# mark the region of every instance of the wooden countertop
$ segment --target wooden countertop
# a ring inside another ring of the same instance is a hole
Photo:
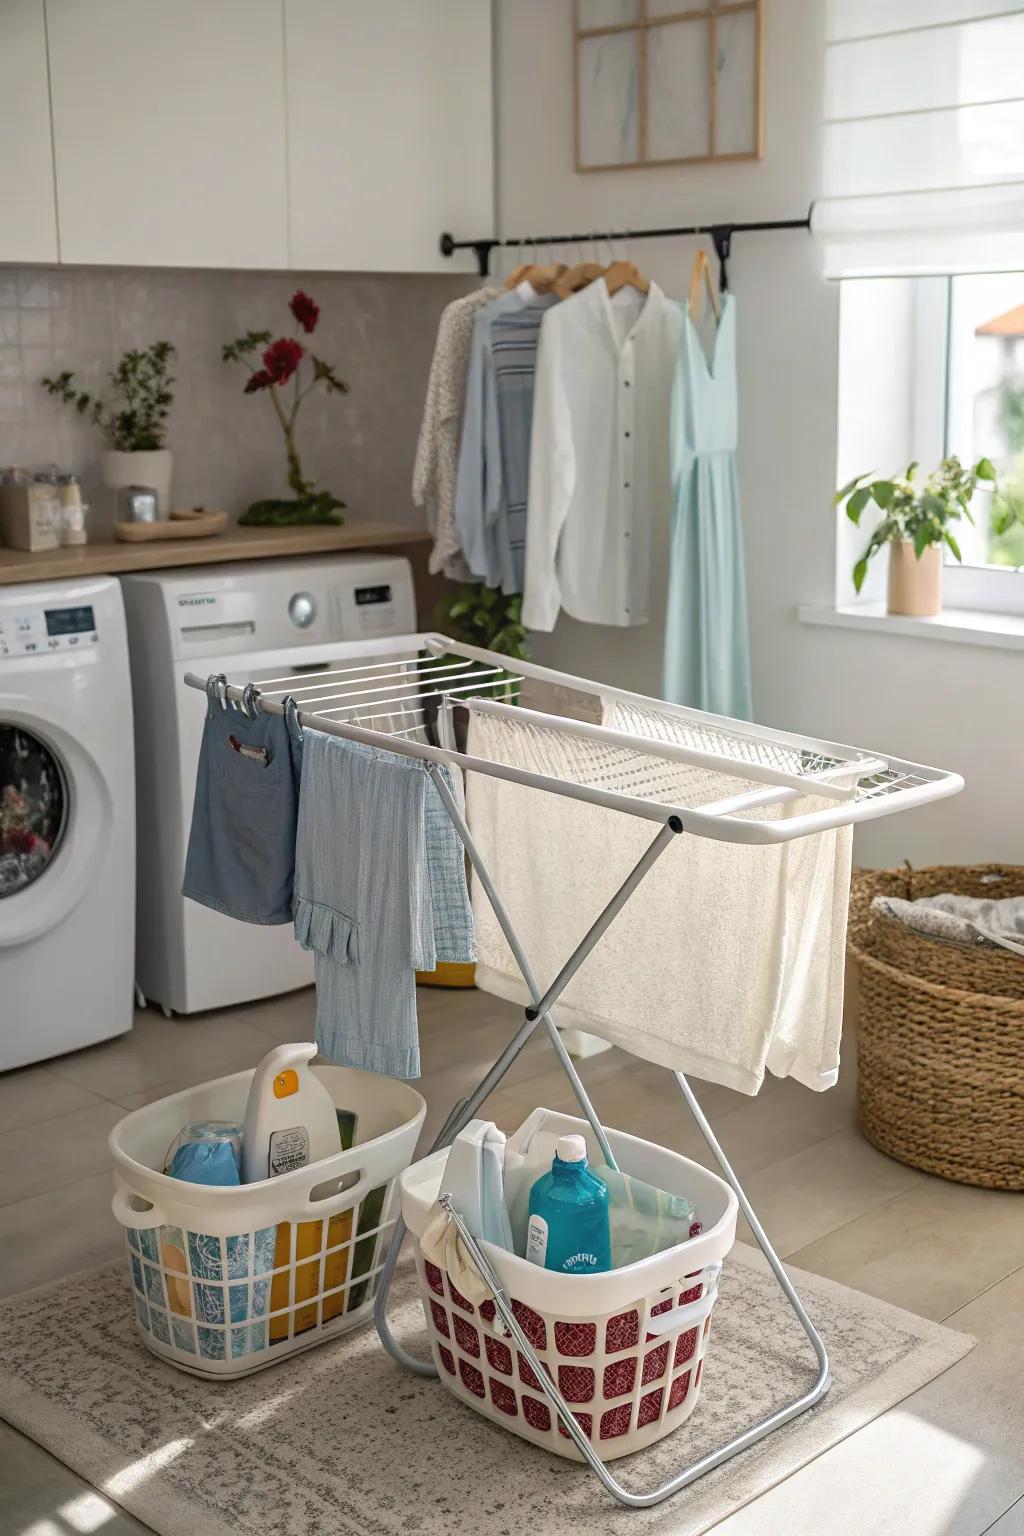
[[[409,545],[430,541],[427,529],[397,523],[349,520],[340,526],[310,526],[279,528],[253,528],[231,525],[223,534],[206,538],[124,543],[110,536],[91,539],[85,546],[66,546],[51,551],[33,552],[0,547],[0,585],[99,575],[117,575],[129,572],[276,557],[310,555]]]

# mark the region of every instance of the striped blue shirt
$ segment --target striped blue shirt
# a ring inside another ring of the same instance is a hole
[[[536,353],[543,315],[558,301],[556,294],[524,296],[525,284],[489,304],[475,316],[467,385],[455,503],[455,524],[466,561],[474,576],[508,595],[523,591],[527,497]]]

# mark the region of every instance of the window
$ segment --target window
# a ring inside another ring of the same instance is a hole
[[[1024,271],[985,274],[847,279],[841,282],[840,372],[837,486],[862,472],[893,473],[915,460],[928,469],[950,453],[969,465],[984,455],[994,462],[1000,477],[1000,496],[981,485],[971,503],[974,526],[962,519],[956,529],[963,564],[945,551],[944,604],[951,609],[1024,614],[1024,525],[1007,523],[1006,512],[1024,508]],[[870,536],[870,517],[856,530],[842,518],[837,531],[836,591],[840,605],[856,601],[850,572]],[[885,601],[885,560],[873,561],[859,601],[870,603]]]
[[[968,463],[985,454],[999,469],[1003,504],[987,490],[975,495],[976,527],[964,527],[961,548],[966,566],[1024,568],[1024,527],[1019,522],[1003,530],[1006,511],[1024,509],[1024,273],[961,276],[950,279],[948,341],[946,379],[946,449]]]

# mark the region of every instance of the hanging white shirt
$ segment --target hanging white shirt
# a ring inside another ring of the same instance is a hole
[[[670,398],[682,327],[682,310],[652,282],[646,296],[627,286],[611,297],[602,278],[545,314],[537,356],[528,500],[523,621],[529,629],[551,631],[561,608],[578,620],[620,627],[647,622],[650,578],[650,534],[653,518],[668,518],[670,509]]]

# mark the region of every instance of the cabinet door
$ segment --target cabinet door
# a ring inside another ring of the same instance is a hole
[[[489,234],[493,225],[491,5],[484,0],[285,0],[291,243],[294,267],[387,271],[475,270],[471,252],[445,259],[438,251],[438,237],[445,229],[460,237]]]
[[[277,0],[47,0],[55,157],[62,260],[72,263],[134,265],[281,268],[288,264],[282,9]]]
[[[0,7],[0,250],[0,262],[55,262],[58,258],[44,9],[44,0],[4,0]]]

